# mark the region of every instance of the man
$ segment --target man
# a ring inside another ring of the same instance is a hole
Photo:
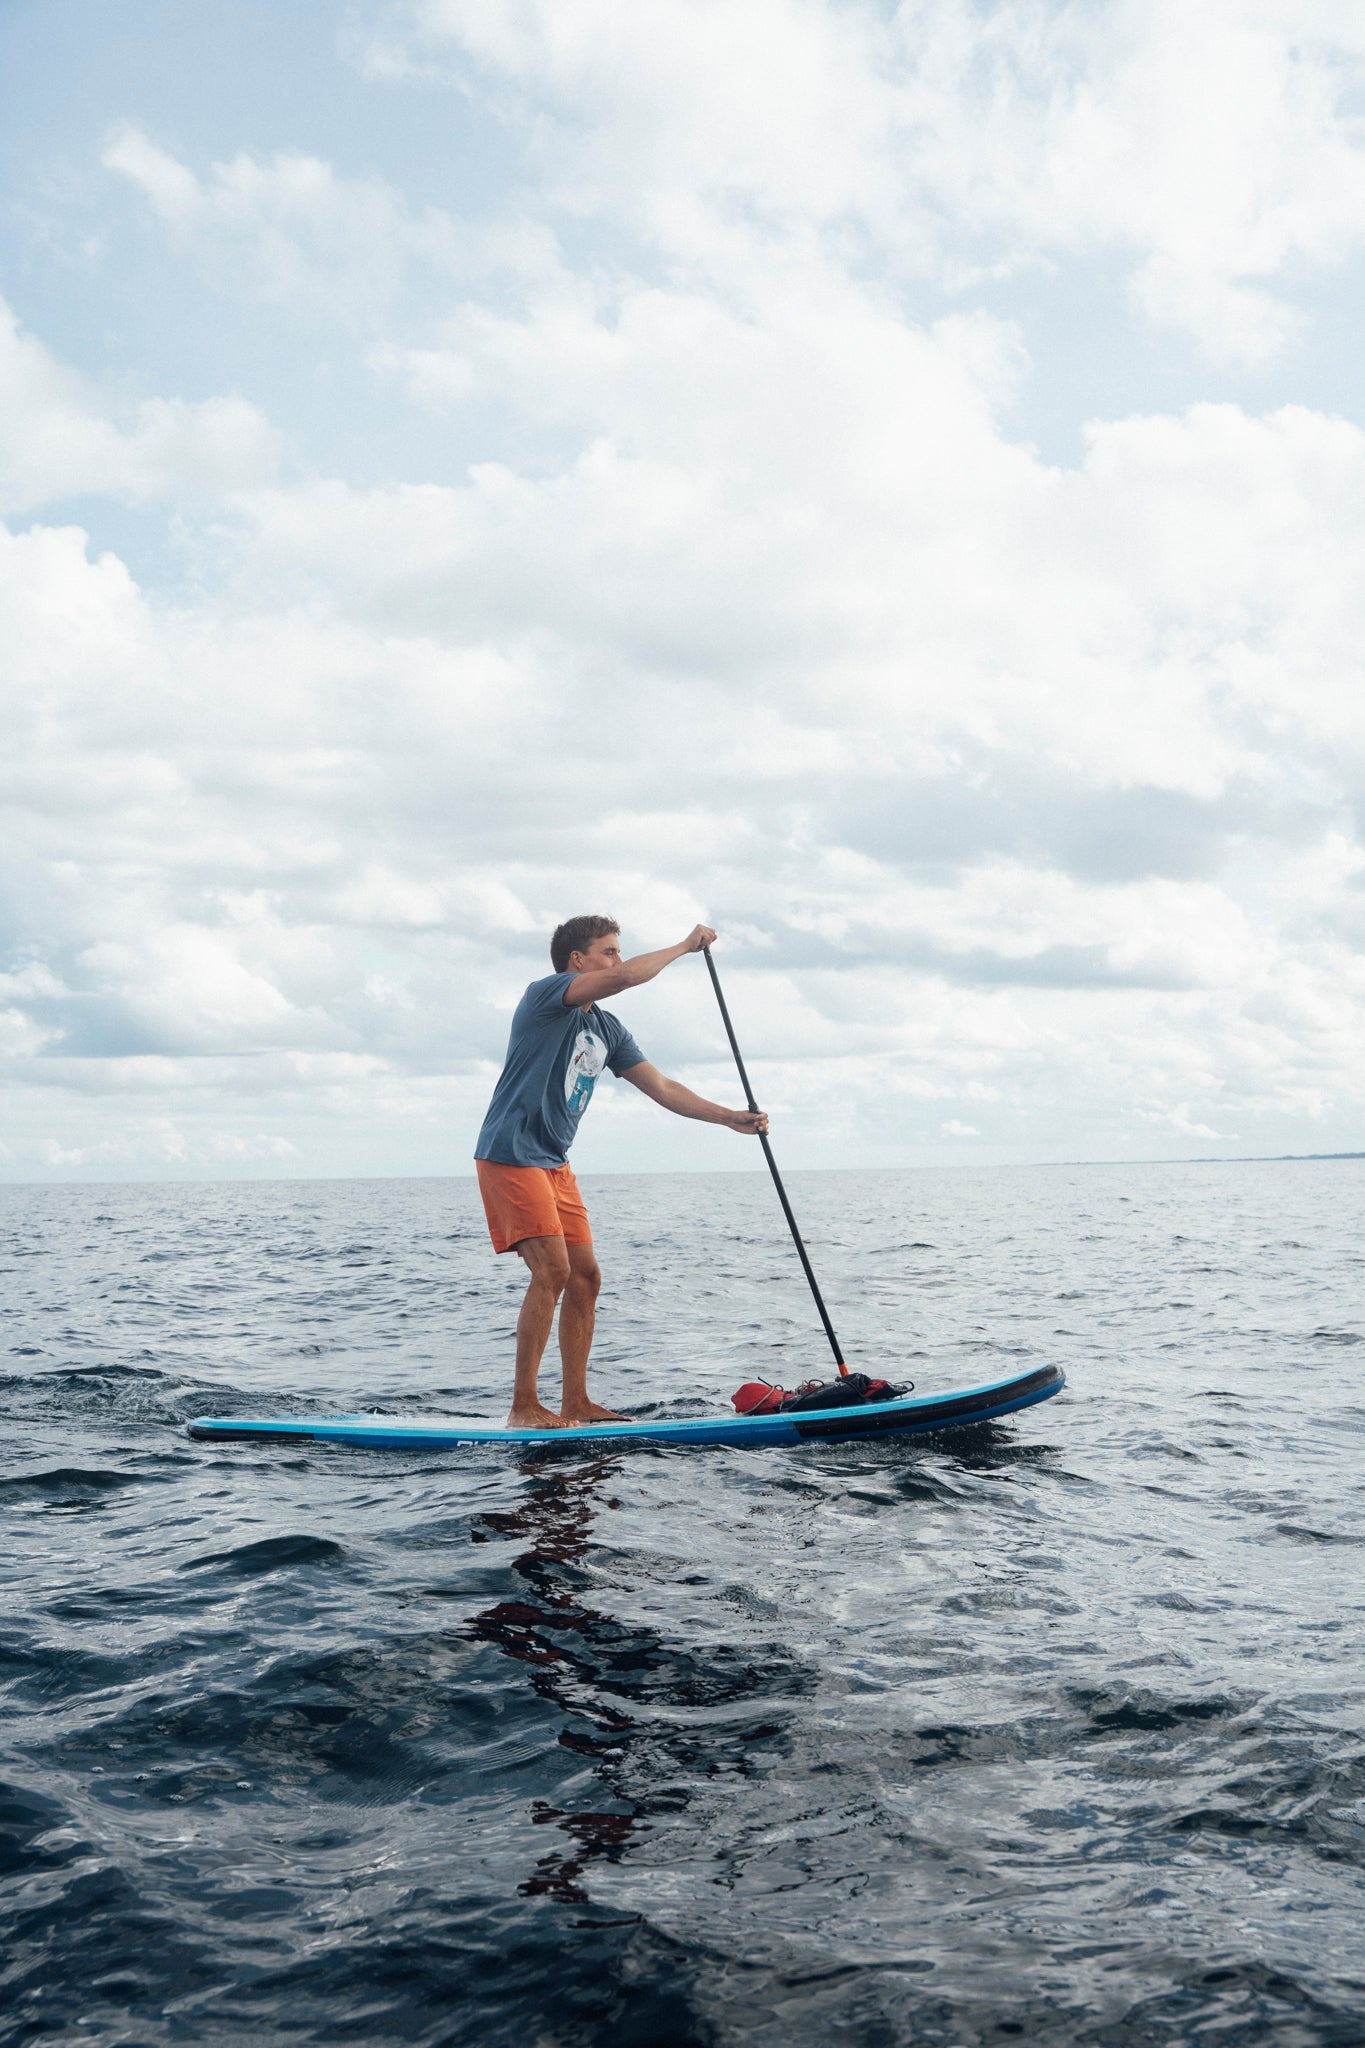
[[[518,1320],[514,1393],[508,1426],[545,1428],[624,1418],[590,1400],[586,1375],[600,1281],[586,1209],[566,1156],[604,1065],[671,1112],[751,1135],[767,1132],[766,1114],[731,1110],[700,1097],[647,1062],[627,1028],[598,1001],[650,981],[675,960],[715,942],[716,932],[700,924],[679,944],[622,961],[617,922],[604,916],[579,916],[559,926],[550,945],[554,974],[530,984],[514,1013],[506,1060],[477,1141],[476,1166],[494,1249],[519,1253],[531,1275]],[[564,1382],[560,1414],[545,1407],[538,1397],[538,1369],[561,1297],[559,1337]]]

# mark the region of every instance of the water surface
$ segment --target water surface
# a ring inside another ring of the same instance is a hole
[[[1363,1168],[1360,1162],[792,1176],[792,1192],[851,1362],[934,1390],[1057,1360],[1069,1391],[1019,1418],[937,1438],[772,1450],[374,1452],[191,1444],[182,1423],[199,1412],[503,1411],[519,1280],[488,1248],[472,1181],[0,1189],[0,1512],[6,1585],[0,1628],[0,2041],[478,2043],[484,2048],[802,2048],[808,2043],[1341,2044],[1365,2040]],[[822,1338],[764,1176],[624,1177],[585,1182],[606,1272],[597,1391],[640,1412],[722,1406],[739,1380],[823,1372]]]

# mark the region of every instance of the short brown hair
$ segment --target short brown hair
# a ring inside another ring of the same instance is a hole
[[[568,971],[569,956],[575,951],[586,951],[593,941],[612,933],[619,933],[619,925],[614,919],[600,915],[582,915],[570,919],[560,925],[553,934],[550,948],[552,963],[556,971],[562,973]]]

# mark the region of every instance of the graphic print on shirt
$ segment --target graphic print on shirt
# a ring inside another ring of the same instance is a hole
[[[565,1094],[569,1113],[577,1117],[585,1110],[592,1095],[596,1079],[605,1066],[606,1050],[605,1043],[588,1029],[578,1031],[565,1073]]]

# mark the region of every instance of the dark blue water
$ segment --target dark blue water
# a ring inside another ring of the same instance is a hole
[[[1071,1387],[1042,1410],[940,1439],[779,1450],[405,1454],[193,1445],[183,1420],[214,1410],[504,1409],[518,1275],[490,1254],[470,1181],[3,1190],[3,1618],[0,1622],[0,2040],[122,2043],[756,2044],[949,2042],[1357,2044],[1365,2040],[1365,1388],[1365,1168],[1348,1163],[793,1176],[793,1193],[853,1362],[942,1388],[1056,1358]],[[724,1400],[739,1379],[821,1370],[821,1339],[763,1177],[607,1179],[587,1186],[607,1275],[597,1391],[636,1409]]]

